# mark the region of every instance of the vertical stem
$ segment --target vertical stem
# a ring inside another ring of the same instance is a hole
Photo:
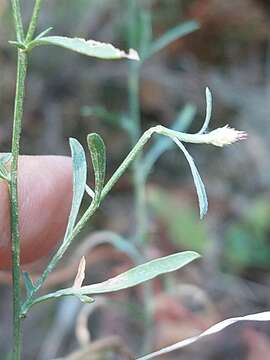
[[[135,207],[136,229],[136,233],[135,238],[139,243],[143,243],[146,233],[146,222],[145,199],[145,183],[141,169],[141,162],[142,156],[141,152],[134,161],[133,166],[133,179],[134,187]],[[131,138],[133,147],[138,140],[140,136],[141,130],[140,107],[139,98],[139,66],[136,64],[131,64],[129,79],[129,95],[130,113],[132,121],[132,131]]]
[[[11,211],[11,217],[12,259],[13,298],[13,345],[12,360],[20,360],[21,356],[21,344],[22,334],[21,329],[20,306],[21,295],[20,288],[20,245],[19,226],[18,203],[17,180],[17,170],[19,151],[21,128],[21,124],[23,113],[24,88],[27,64],[27,54],[18,49],[17,66],[16,93],[15,98],[12,143],[12,155],[11,170],[9,188]],[[21,42],[24,41],[24,33],[21,14],[20,4],[20,0],[11,0],[12,8],[17,41]]]
[[[17,41],[21,42],[24,38],[24,33],[22,21],[20,6],[20,1],[18,0],[12,0],[12,7],[14,22],[16,33]]]
[[[10,189],[11,217],[12,252],[12,266],[13,288],[13,360],[19,360],[21,353],[21,335],[20,301],[21,297],[20,284],[20,244],[19,223],[18,204],[17,171],[20,143],[21,125],[23,114],[24,91],[27,65],[27,54],[18,49],[17,72],[17,76],[16,91],[14,111],[13,131],[12,140],[12,152],[11,173],[9,189]]]
[[[12,138],[12,156],[9,189],[11,210],[10,214],[11,219],[12,257],[13,298],[13,345],[12,360],[21,360],[21,345],[22,341],[21,318],[20,314],[21,308],[20,272],[20,244],[19,221],[18,187],[17,177],[18,161],[20,146],[20,141],[22,126],[23,110],[25,87],[25,82],[27,70],[27,64],[28,60],[26,52],[18,49],[17,62],[17,70],[16,89],[14,109],[13,129]],[[21,42],[25,42],[20,4],[20,0],[11,0],[14,22],[16,33],[17,41]],[[36,0],[35,5],[27,34],[27,41],[31,40],[35,31],[39,13],[41,8],[42,0]]]
[[[142,245],[146,239],[147,231],[147,213],[145,193],[146,185],[146,179],[142,170],[142,156],[143,152],[141,151],[134,160],[133,167],[134,202],[136,225],[135,240],[141,249]],[[132,131],[131,136],[132,146],[135,146],[139,139],[142,131],[140,111],[140,95],[139,91],[140,79],[140,70],[141,66],[139,62],[131,62],[130,65],[128,81],[129,105],[130,116],[132,121]],[[152,322],[152,318],[153,318],[149,299],[152,297],[152,289],[151,284],[144,284],[145,326],[146,330],[143,343],[143,350],[147,352],[149,347],[151,349],[152,339],[151,331],[148,331],[149,326]],[[141,44],[136,44],[137,17],[138,5],[136,4],[136,0],[129,0],[128,4],[129,20],[129,46],[132,48],[140,47]]]
[[[37,23],[42,4],[42,0],[36,0],[35,5],[33,11],[32,17],[30,22],[26,37],[26,43],[30,42],[32,39],[34,35],[37,25]]]
[[[146,215],[147,217],[145,206],[145,180],[141,171],[141,154],[139,154],[133,164],[133,179],[135,203],[136,233],[135,238],[138,243],[143,243],[146,235]],[[139,88],[140,76],[140,63],[135,62],[131,62],[128,81],[129,101],[129,109],[132,122],[131,140],[133,147],[137,142],[141,133],[140,102]],[[136,47],[137,8],[137,6],[134,0],[129,0],[128,6],[129,12],[129,43],[130,47]]]

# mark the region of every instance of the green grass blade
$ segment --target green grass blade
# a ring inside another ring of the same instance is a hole
[[[148,54],[147,57],[148,58],[161,50],[173,42],[182,37],[189,34],[198,29],[199,29],[199,25],[198,22],[194,21],[188,21],[175,27],[168,31],[163,35],[152,43]]]

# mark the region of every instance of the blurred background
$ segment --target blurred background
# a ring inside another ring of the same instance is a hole
[[[209,214],[200,222],[196,193],[189,167],[182,153],[157,137],[146,148],[144,154],[120,181],[103,203],[98,213],[82,233],[48,282],[46,291],[72,285],[80,256],[85,253],[87,261],[86,284],[98,282],[129,268],[135,263],[184,250],[196,250],[204,257],[176,273],[163,276],[147,285],[97,299],[95,305],[86,305],[69,298],[36,306],[24,324],[24,360],[68,359],[130,359],[196,334],[223,318],[270,310],[270,221],[270,159],[268,155],[270,148],[270,4],[268,0],[76,0],[45,0],[38,31],[54,26],[51,34],[74,36],[108,42],[125,49],[133,47],[146,56],[140,65],[125,61],[103,61],[91,59],[54,47],[41,47],[32,52],[27,87],[22,148],[23,154],[54,154],[69,155],[68,138],[73,136],[86,146],[86,135],[91,132],[100,133],[107,146],[107,178],[119,165],[143,131],[157,124],[196,133],[202,125],[205,114],[205,87],[209,86],[213,95],[213,112],[210,129],[228,124],[249,133],[249,140],[223,149],[202,145],[187,146],[199,169],[209,196]],[[266,323],[242,323],[187,348],[167,355],[163,359],[231,359],[264,360],[270,353],[270,326]],[[8,152],[10,147],[16,64],[15,51],[8,43],[14,36],[8,0],[0,0],[0,150]],[[11,292],[5,274],[0,273],[0,354],[8,354],[11,341]],[[34,1],[22,1],[25,22],[30,17]],[[40,273],[48,258],[28,268],[32,275]],[[137,255],[132,257],[122,244],[125,239]],[[167,32],[164,43],[156,42]],[[89,185],[94,183],[90,170]]]

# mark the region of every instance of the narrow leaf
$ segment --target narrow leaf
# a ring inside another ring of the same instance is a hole
[[[95,176],[95,199],[99,202],[102,190],[104,185],[106,168],[106,154],[105,145],[102,139],[98,134],[94,133],[87,135],[87,141],[93,165]]]
[[[198,253],[190,251],[185,252],[177,253],[165,257],[159,258],[138,266],[127,271],[115,277],[101,283],[82,287],[78,292],[85,294],[97,294],[104,293],[113,292],[132,287],[145,282],[163,274],[178,270],[192,261],[200,257]]]
[[[180,349],[193,343],[204,337],[217,333],[221,331],[227,327],[236,323],[244,321],[270,321],[270,310],[265,312],[257,313],[240,317],[230,318],[220,322],[212,326],[205,331],[200,334],[200,335],[188,338],[170,346],[164,348],[160,350],[144,356],[136,360],[147,360],[155,358],[162,355],[167,354],[173,351]]]
[[[83,282],[85,277],[85,273],[86,263],[85,257],[83,256],[80,261],[78,268],[77,274],[74,281],[73,288],[77,289],[81,288]]]
[[[212,111],[212,95],[210,90],[207,86],[206,89],[206,93],[205,91],[206,99],[206,114],[204,123],[202,127],[198,133],[199,134],[204,134],[207,129],[208,128],[211,117]]]
[[[192,261],[200,257],[198,253],[191,251],[184,252],[173,254],[165,257],[159,258],[133,268],[115,277],[103,282],[82,287],[79,289],[69,288],[57,291],[54,293],[49,294],[36,299],[32,305],[49,299],[72,295],[76,296],[100,294],[105,293],[114,292],[136,286],[163,274],[178,270]]]
[[[54,27],[50,27],[46,29],[39,34],[35,39],[35,40],[39,40],[40,39],[49,33],[53,28]]]
[[[206,214],[208,209],[208,202],[205,187],[198,171],[195,164],[193,159],[184,146],[177,138],[172,138],[173,140],[177,145],[183,152],[190,166],[194,181],[197,192],[199,203],[200,212],[200,216],[201,220]]]
[[[127,53],[114,47],[112,44],[100,42],[92,40],[87,40],[80,38],[72,38],[60,36],[49,36],[47,37],[43,37],[32,41],[29,48],[32,48],[41,45],[53,45],[65,48],[72,51],[88,56],[103,59],[118,59],[125,58],[133,60],[139,60],[138,54],[135,50],[131,49]]]
[[[152,25],[151,12],[148,10],[142,8],[140,14],[140,24],[140,31],[141,29],[140,38],[140,42],[139,51],[142,58],[143,59],[144,59],[144,55],[145,53],[147,57],[147,54],[151,45],[152,39]]]
[[[154,41],[147,56],[148,58],[161,50],[170,44],[174,41],[186,35],[187,35],[196,30],[199,29],[199,24],[195,21],[188,21],[175,27],[170,30],[163,35],[158,39]]]
[[[23,272],[23,274],[24,284],[26,289],[27,297],[30,297],[32,293],[35,288],[33,284],[32,280],[28,272]]]
[[[65,244],[71,231],[73,230],[80,207],[85,190],[86,185],[87,171],[87,167],[84,149],[80,143],[74,138],[70,138],[69,142],[70,144],[72,157],[73,169],[73,195],[71,211],[69,217],[68,224],[64,241]]]

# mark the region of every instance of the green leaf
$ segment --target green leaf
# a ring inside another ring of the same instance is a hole
[[[211,118],[212,110],[212,95],[210,90],[207,86],[206,88],[205,94],[206,96],[206,113],[205,120],[202,127],[198,133],[198,134],[202,134],[206,132],[207,129]]]
[[[151,12],[148,10],[142,8],[140,12],[139,19],[140,34],[139,51],[142,58],[143,58],[148,55],[147,54],[151,45],[152,37],[152,25]]]
[[[174,41],[194,31],[199,29],[199,25],[198,22],[194,21],[188,21],[175,27],[170,30],[160,37],[160,38],[153,42],[151,47],[150,48],[149,52],[146,57],[148,58],[161,50],[170,44]]]
[[[71,211],[69,217],[68,223],[65,236],[63,244],[67,242],[68,236],[73,229],[76,221],[84,193],[85,192],[87,173],[87,167],[84,149],[80,143],[74,138],[70,138],[69,141],[71,149],[73,169],[73,195]]]
[[[78,289],[71,288],[63,289],[36,299],[32,305],[49,299],[72,295],[76,296],[100,294],[114,292],[125,289],[130,288],[145,282],[163,274],[178,270],[192,261],[200,257],[198,253],[191,251],[186,251],[179,253],[173,254],[165,257],[159,258],[133,268],[115,277],[103,282],[82,287]]]
[[[92,40],[87,40],[80,38],[72,38],[60,36],[49,36],[47,37],[43,37],[32,41],[29,45],[29,49],[42,45],[53,45],[61,47],[88,56],[103,59],[118,59],[125,58],[133,60],[139,60],[138,54],[135,50],[131,49],[127,53],[116,48],[111,44],[107,43],[100,42]]]
[[[23,274],[24,284],[26,289],[27,297],[30,297],[33,292],[35,288],[33,284],[32,280],[28,272],[23,272]]]
[[[38,40],[42,38],[43,36],[44,38],[46,34],[47,35],[53,28],[54,27],[50,27],[46,29],[39,34],[34,40]]]
[[[138,266],[127,271],[115,277],[101,283],[87,286],[83,286],[83,287],[77,291],[82,294],[88,294],[90,295],[104,293],[113,292],[129,288],[138,285],[154,278],[160,275],[174,271],[178,270],[192,261],[200,257],[198,253],[191,251],[183,252],[174,254],[164,257],[153,260],[146,263]]]
[[[105,179],[106,167],[106,154],[105,145],[102,139],[98,134],[94,133],[87,135],[87,141],[88,145],[91,155],[94,171],[95,177],[95,199],[98,203],[100,201],[101,193],[103,189]]]
[[[183,152],[190,166],[194,181],[197,192],[199,203],[200,212],[200,216],[201,220],[206,214],[208,209],[208,202],[205,187],[198,171],[195,164],[193,159],[184,146],[177,138],[172,138],[173,140]]]

